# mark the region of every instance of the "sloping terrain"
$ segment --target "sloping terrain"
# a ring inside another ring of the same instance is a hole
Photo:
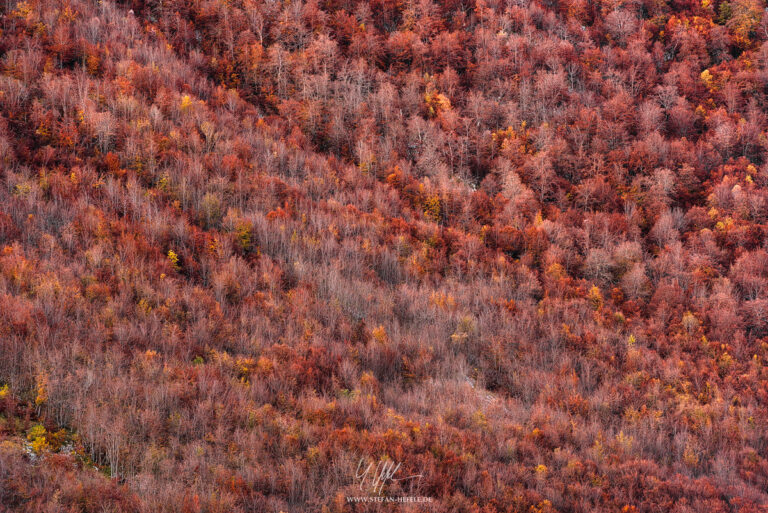
[[[118,511],[167,512],[419,511],[494,512],[757,512],[768,505],[768,252],[768,117],[768,19],[761,1],[393,1],[10,1],[0,6],[0,508],[22,512]],[[361,461],[397,461],[402,475],[421,479],[386,483],[386,496],[430,496],[429,504],[351,504],[345,498],[362,494],[355,473]]]

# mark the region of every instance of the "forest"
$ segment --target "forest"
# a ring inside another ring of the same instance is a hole
[[[328,513],[397,511],[447,513],[756,513],[768,511],[768,11],[762,0],[5,0],[0,3],[0,511],[12,513]],[[397,476],[375,490],[361,490],[359,462],[398,466]],[[428,502],[392,504],[349,500],[360,496],[427,497]]]

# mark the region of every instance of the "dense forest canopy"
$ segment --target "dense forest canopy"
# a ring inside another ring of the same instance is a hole
[[[768,505],[768,137],[768,13],[759,0],[195,0],[5,0],[0,11],[0,508],[16,512],[331,512],[354,511],[517,512],[759,512]],[[404,475],[421,475],[416,491],[407,481],[387,483],[387,495],[419,494],[433,500],[419,505],[350,504],[345,497],[359,494],[354,473],[360,459],[397,461]]]

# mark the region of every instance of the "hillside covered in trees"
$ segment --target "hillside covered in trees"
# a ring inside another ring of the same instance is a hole
[[[488,513],[617,512],[762,512],[768,503],[768,16],[759,0],[126,0],[7,0],[0,5],[0,512],[178,512],[201,513],[403,511]],[[399,480],[385,483],[383,495],[429,497],[425,504],[356,504],[359,461],[399,463]]]

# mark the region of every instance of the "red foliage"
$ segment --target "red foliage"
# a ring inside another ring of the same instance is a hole
[[[584,511],[760,511],[768,501],[767,435],[768,263],[764,241],[768,228],[765,14],[753,0],[725,2],[442,1],[185,2],[181,0],[110,2],[27,0],[0,8],[0,507],[13,511],[357,511],[345,498],[367,493],[354,478],[357,460],[400,462],[400,474],[422,478],[386,483],[386,496],[431,496],[430,511],[515,512]]]

